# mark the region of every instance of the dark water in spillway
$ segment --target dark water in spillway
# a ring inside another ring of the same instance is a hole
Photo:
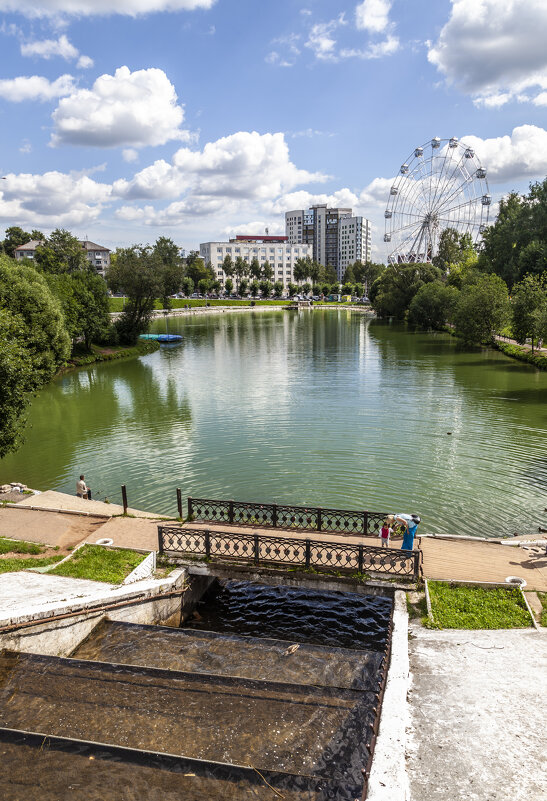
[[[392,607],[391,599],[384,597],[365,596],[354,593],[330,592],[299,587],[273,586],[244,581],[229,581],[215,582],[196,607],[199,618],[191,618],[185,625],[197,630],[222,631],[247,636],[276,638],[302,643],[308,643],[353,649],[383,649],[386,643],[387,629]]]

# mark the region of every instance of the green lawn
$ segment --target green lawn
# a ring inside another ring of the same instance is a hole
[[[70,559],[50,572],[56,575],[94,580],[114,584],[120,584],[139,563],[147,556],[147,555],[128,550],[110,550],[97,545],[85,545],[73,554]]]
[[[34,543],[8,539],[0,537],[0,554],[12,553],[25,554],[37,554],[41,553],[45,550],[44,546]]]
[[[547,592],[538,592],[537,594],[541,602],[543,610],[540,621],[540,625],[547,628]]]
[[[459,629],[496,629],[528,627],[532,625],[530,617],[519,589],[513,588],[506,589],[498,588],[467,587],[445,582],[430,582],[428,584],[433,616],[435,624],[442,628]]]
[[[58,555],[39,559],[26,558],[28,559],[20,559],[14,558],[0,559],[0,573],[15,572],[31,568],[44,567],[52,564],[62,559],[62,555]]]
[[[208,303],[212,306],[220,306],[249,307],[251,303],[251,299],[241,300],[223,300],[189,299],[172,299],[171,301],[173,310],[184,308],[187,306],[194,307],[204,307]],[[257,306],[286,306],[290,299],[269,299],[271,300],[256,299],[253,303]],[[111,297],[109,299],[110,312],[119,312],[123,310],[123,298]],[[314,301],[314,305],[337,305],[341,306],[354,305],[350,303],[343,303]],[[154,308],[161,311],[162,307],[160,300],[157,300]]]

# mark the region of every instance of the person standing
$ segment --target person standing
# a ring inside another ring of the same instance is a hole
[[[86,486],[85,480],[85,476],[82,474],[79,479],[76,483],[76,495],[81,498],[90,499],[91,497],[91,492],[90,488]]]
[[[421,519],[418,514],[409,514],[401,513],[395,515],[395,523],[403,525],[405,529],[401,549],[406,550],[413,550],[416,531]]]
[[[389,544],[390,536],[392,533],[391,523],[392,521],[389,516],[384,522],[380,532],[381,543],[381,547],[389,548]]]

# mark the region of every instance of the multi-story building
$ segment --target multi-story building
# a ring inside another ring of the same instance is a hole
[[[346,267],[356,261],[360,261],[364,263],[370,260],[370,224],[368,220],[360,216],[352,217],[341,218],[339,228],[339,244],[338,275],[340,280],[342,280]]]
[[[88,240],[78,241],[81,246],[85,251],[87,259],[99,274],[105,277],[107,269],[110,265],[110,250]],[[25,258],[30,259],[35,259],[36,249],[45,242],[33,240],[25,244],[17,247],[14,251],[14,256],[17,261]]]
[[[213,241],[200,244],[200,256],[206,264],[210,263],[219,282],[224,283],[226,277],[223,270],[223,263],[226,256],[230,256],[234,263],[239,256],[249,265],[255,257],[262,267],[267,262],[274,271],[272,282],[282,281],[285,287],[294,280],[294,267],[298,258],[312,257],[312,246],[305,244],[290,244],[286,236],[267,236],[237,235],[234,239],[224,242]]]
[[[296,244],[310,244],[313,248],[312,259],[325,266],[331,265],[341,279],[348,262],[341,266],[341,257],[342,253],[340,236],[343,224],[346,237],[350,231],[347,220],[360,221],[353,223],[355,233],[361,236],[360,245],[364,242],[365,247],[359,247],[360,256],[356,256],[354,260],[359,258],[363,261],[370,260],[370,223],[362,217],[352,217],[352,208],[328,208],[326,204],[317,204],[306,210],[293,210],[285,213],[286,236],[289,242]],[[364,230],[364,239],[360,234]],[[356,252],[358,247],[353,247]]]

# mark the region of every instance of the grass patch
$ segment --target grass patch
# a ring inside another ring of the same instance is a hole
[[[498,341],[494,345],[494,347],[506,355],[527,363],[541,370],[547,370],[547,357],[534,351],[533,355],[530,348]]]
[[[40,559],[35,559],[31,558],[21,559],[14,558],[0,559],[0,573],[15,572],[25,570],[29,568],[44,567],[55,563],[62,559],[62,555],[59,555]]]
[[[216,299],[207,300],[205,299],[186,299],[171,299],[172,310],[183,309],[187,306],[191,308],[204,307],[208,302],[211,307],[216,306],[231,307],[249,307],[254,300],[254,306],[286,306],[291,299],[252,299],[248,298],[244,300]],[[123,298],[109,297],[109,312],[123,312]],[[320,306],[324,305],[333,306],[354,306],[357,304],[349,302],[324,301],[314,301],[314,306]],[[162,310],[162,306],[160,301],[156,300],[154,309],[158,310]]]
[[[469,587],[443,582],[435,582],[429,581],[428,585],[434,621],[437,627],[455,629],[503,629],[528,627],[532,624],[519,588],[504,589],[475,587]]]
[[[128,550],[110,550],[97,545],[85,545],[74,553],[70,559],[50,572],[56,575],[93,580],[114,584],[121,584],[130,573],[147,555]]]
[[[22,541],[13,540],[0,537],[0,554],[14,553],[21,554],[31,554],[36,555],[44,552],[45,548],[39,544]]]
[[[409,620],[413,620],[420,619],[423,623],[427,618],[427,605],[425,596],[425,592],[415,601],[410,601],[408,593],[406,596],[406,603]]]
[[[87,351],[82,347],[75,347],[67,363],[66,369],[84,366],[90,364],[127,358],[145,355],[158,350],[160,346],[159,342],[152,340],[139,340],[135,346],[105,346],[91,345],[91,352]]]
[[[543,609],[539,622],[542,627],[547,627],[547,592],[538,592],[537,594],[540,601],[542,605]]]

